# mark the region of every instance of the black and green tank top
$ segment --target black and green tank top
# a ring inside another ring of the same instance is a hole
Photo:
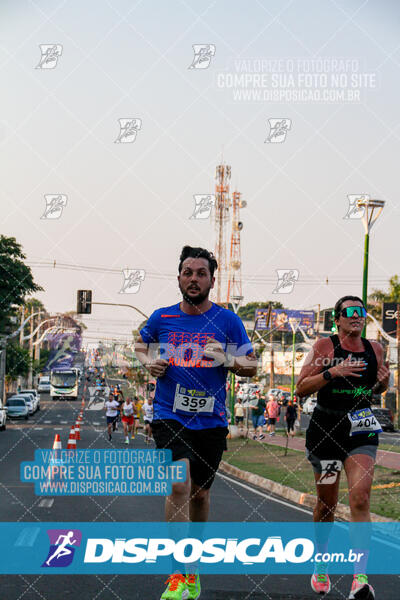
[[[340,343],[339,335],[332,335],[330,338],[333,344],[334,350],[334,356],[331,364],[324,367],[324,371],[338,364],[339,360],[344,360],[350,356],[354,357],[354,359],[364,359],[367,367],[365,371],[360,371],[361,377],[357,377],[351,376],[334,378],[326,385],[318,391],[317,398],[318,404],[327,409],[350,411],[370,407],[372,402],[372,389],[376,382],[377,378],[377,361],[375,353],[371,344],[366,338],[361,338],[364,348],[364,352],[355,352],[343,349]]]

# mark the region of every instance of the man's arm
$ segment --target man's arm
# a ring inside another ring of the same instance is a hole
[[[149,354],[150,350],[149,345],[145,343],[140,335],[139,335],[135,343],[135,354],[137,358],[144,368],[148,370],[153,377],[162,377],[165,373],[166,369],[168,366],[168,361],[160,358],[152,359]]]
[[[204,348],[204,355],[214,359],[217,366],[222,365],[226,366],[227,369],[240,376],[247,377],[253,377],[257,372],[257,359],[255,356],[254,351],[246,355],[238,356],[227,356],[221,343],[213,338],[209,337],[206,341],[206,344]]]
[[[234,357],[233,364],[227,368],[229,370],[237,375],[247,377],[254,377],[257,373],[257,358],[253,352],[245,356],[238,357]]]

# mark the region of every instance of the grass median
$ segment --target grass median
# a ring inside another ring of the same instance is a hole
[[[251,440],[237,439],[229,439],[228,444],[228,450],[224,454],[224,460],[231,465],[293,488],[301,492],[315,494],[315,488],[313,470],[303,451],[289,450],[286,456],[284,447],[259,442]],[[375,470],[373,488],[371,495],[371,511],[395,520],[400,520],[400,471],[385,468],[377,466]],[[348,494],[346,477],[342,475],[339,493],[339,501],[348,505]]]
[[[379,442],[379,449],[382,450],[386,450],[388,451],[400,453],[400,447],[399,445],[384,443]]]

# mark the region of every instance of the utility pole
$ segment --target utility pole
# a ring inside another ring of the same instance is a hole
[[[32,304],[31,309],[30,331],[29,348],[29,356],[30,360],[28,378],[28,388],[31,389],[32,387],[33,372],[32,368],[33,352],[33,330],[34,320],[32,317],[34,312],[34,308]]]
[[[0,339],[0,405],[4,407],[5,397],[5,385],[6,363],[6,338]]]
[[[273,334],[272,329],[270,329],[269,339],[270,343],[270,389],[272,389],[275,387],[274,384],[274,353]]]
[[[291,397],[292,403],[294,400],[295,378],[295,344],[296,332],[298,327],[300,323],[300,319],[289,318],[289,323],[292,329],[292,362],[291,385]]]
[[[21,316],[20,327],[19,344],[22,349],[23,346],[24,328],[23,326],[25,314],[25,305],[21,305]],[[22,377],[19,375],[17,379],[17,390],[20,390],[22,387]]]
[[[363,272],[362,298],[365,307],[367,307],[368,291],[368,275],[369,253],[369,238],[371,229],[382,211],[386,201],[362,197],[357,200],[357,207],[364,210],[362,220],[365,232],[364,247]],[[364,327],[362,334],[363,337],[366,337],[366,321]]]
[[[40,342],[35,345],[34,356],[34,360],[39,361],[40,359],[40,350],[41,342]],[[41,322],[41,311],[39,311],[39,315],[38,317],[39,325]],[[39,331],[36,336],[37,339],[36,342],[39,338]]]
[[[234,372],[230,372],[230,396],[231,418],[231,425],[235,425],[235,420],[234,416],[236,399],[235,389],[236,385],[236,377]],[[237,314],[241,303],[243,299],[243,295],[233,295],[231,298],[235,314]]]
[[[399,421],[399,415],[400,393],[400,303],[397,303],[397,309],[396,332],[397,357],[397,374],[396,397],[396,427],[398,427]]]

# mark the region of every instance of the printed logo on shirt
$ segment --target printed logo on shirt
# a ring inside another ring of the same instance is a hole
[[[188,367],[202,368],[212,367],[214,359],[204,355],[204,347],[208,338],[215,338],[215,333],[174,332],[168,332],[166,358],[171,366]]]

